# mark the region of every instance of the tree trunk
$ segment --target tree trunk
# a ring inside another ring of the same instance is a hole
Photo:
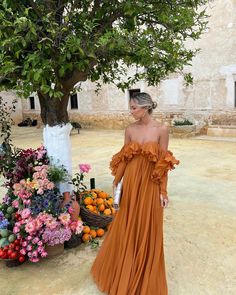
[[[50,98],[48,94],[43,94],[42,92],[38,91],[38,95],[41,108],[41,117],[44,124],[45,125],[53,126],[58,125],[65,124],[69,122],[68,111],[67,113],[67,108],[69,97],[69,92],[65,92],[63,96],[59,99],[60,98]]]
[[[44,124],[43,136],[44,140],[44,146],[46,147],[48,155],[50,159],[51,164],[58,166],[63,166],[68,172],[69,176],[73,175],[72,174],[72,162],[71,155],[70,134],[72,127],[69,120],[67,109],[68,101],[69,97],[69,93],[65,93],[61,99],[57,98],[51,98],[47,95],[38,92],[39,99],[41,108],[41,117]],[[61,193],[68,192],[72,192],[72,185],[67,182],[63,182],[65,183],[60,183],[59,188]]]

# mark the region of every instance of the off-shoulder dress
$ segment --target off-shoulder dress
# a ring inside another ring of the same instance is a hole
[[[91,270],[92,275],[99,289],[109,295],[168,295],[166,278],[163,245],[163,208],[160,203],[160,194],[167,195],[167,185],[168,171],[174,169],[174,165],[179,163],[170,151],[163,151],[157,142],[147,142],[142,144],[132,141],[124,145],[120,151],[113,156],[110,167],[115,178],[114,182],[117,184],[123,176],[122,193],[120,207],[108,231]]]

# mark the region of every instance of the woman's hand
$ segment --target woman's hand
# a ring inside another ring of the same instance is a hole
[[[167,196],[163,196],[161,193],[160,198],[161,205],[163,208],[167,208],[168,204],[169,201]]]

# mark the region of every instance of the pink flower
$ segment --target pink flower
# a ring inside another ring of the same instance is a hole
[[[75,231],[77,226],[77,222],[75,221],[74,221],[70,223],[70,229],[73,231]]]
[[[18,191],[22,188],[21,187],[20,183],[16,183],[13,185],[13,189],[17,191]]]
[[[19,231],[20,233],[20,228],[16,226],[14,226],[13,231],[14,234],[18,233]]]
[[[81,173],[87,173],[91,170],[91,166],[88,164],[79,164],[79,168]]]
[[[29,241],[33,238],[29,235],[28,237],[27,237],[28,242]]]
[[[26,205],[30,205],[31,204],[31,200],[23,200],[23,203]]]
[[[15,208],[19,208],[19,201],[18,200],[14,200],[12,203],[12,206]]]
[[[81,220],[78,220],[77,223],[76,229],[75,233],[78,234],[80,234],[83,230],[83,224]]]
[[[33,221],[31,221],[27,223],[25,227],[25,231],[29,233],[33,233],[36,229],[35,224]]]
[[[31,258],[30,257],[30,261],[35,263],[39,261],[39,259],[35,257]]]
[[[25,240],[22,244],[23,248],[24,247],[28,246],[28,244]]]
[[[33,244],[37,244],[39,242],[39,238],[37,237],[36,237],[32,240]]]
[[[32,249],[32,245],[28,245],[26,249],[28,250],[26,251],[31,251]]]
[[[39,246],[37,250],[39,252],[37,253],[42,253],[44,251],[44,247],[40,246]]]
[[[35,257],[39,256],[38,255],[38,251],[36,250],[32,252],[32,256]]]
[[[62,213],[62,215],[61,213],[58,219],[60,220],[63,225],[68,225],[70,222],[70,214],[66,213]]]
[[[33,177],[34,179],[38,179],[39,178],[39,174],[40,173],[37,172],[33,173]]]
[[[46,251],[44,251],[41,253],[41,257],[46,257],[48,255]]]
[[[22,210],[21,215],[22,218],[25,219],[29,217],[31,213],[30,209],[26,208]]]
[[[37,192],[39,195],[42,195],[44,191],[42,188],[39,188]]]
[[[37,243],[39,247],[43,245],[43,242],[42,241],[38,241],[38,243]]]
[[[43,186],[46,187],[47,186],[49,182],[48,179],[43,179]]]
[[[47,220],[45,223],[46,227],[47,227],[52,230],[56,228],[58,226],[58,222],[54,219],[50,219],[52,220]]]
[[[25,255],[26,255],[26,250],[25,249],[21,249],[20,252],[20,254]]]
[[[54,183],[50,182],[47,184],[47,189],[50,190],[52,190],[54,187],[55,186]]]
[[[73,207],[70,206],[68,209],[69,214],[72,214],[74,211]]]

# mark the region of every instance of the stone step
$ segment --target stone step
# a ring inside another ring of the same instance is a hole
[[[210,125],[209,127],[208,125],[207,134],[209,136],[213,136],[218,137],[216,136],[223,137],[236,137],[236,125]]]

